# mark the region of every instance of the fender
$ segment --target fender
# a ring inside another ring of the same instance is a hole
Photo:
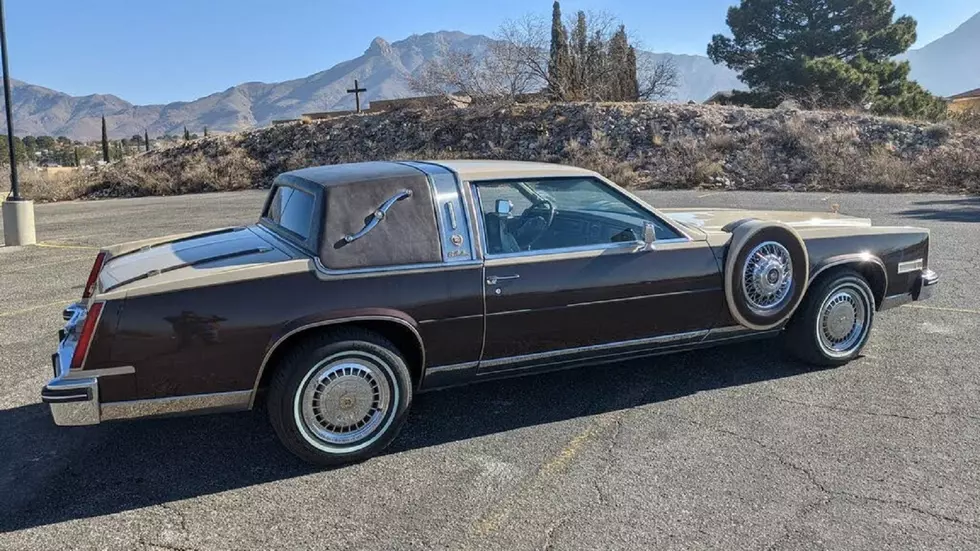
[[[880,305],[887,291],[889,281],[886,267],[883,261],[878,257],[870,253],[865,252],[861,253],[846,254],[834,256],[823,259],[811,267],[810,274],[810,283],[823,273],[832,268],[844,265],[854,264],[875,266],[874,267],[882,279],[883,285],[880,295],[875,297],[880,307]]]
[[[282,327],[271,340],[258,371],[251,393],[249,401],[249,409],[253,408],[261,380],[268,363],[276,350],[291,337],[305,331],[327,326],[362,321],[382,321],[396,323],[410,330],[417,341],[421,355],[421,367],[424,373],[425,359],[425,348],[419,331],[417,322],[410,316],[401,311],[384,309],[366,309],[355,312],[334,312],[324,316],[308,316],[289,322]]]

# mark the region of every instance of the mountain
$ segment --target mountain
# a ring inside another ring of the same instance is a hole
[[[933,93],[946,97],[974,89],[980,88],[980,14],[979,12],[952,32],[919,49],[909,51],[906,56],[912,66],[911,77]]]
[[[354,97],[346,92],[356,77],[367,90],[361,100],[391,99],[418,95],[411,91],[405,77],[447,50],[459,50],[477,53],[484,51],[491,38],[452,31],[441,31],[412,36],[392,44],[379,37],[374,39],[363,55],[307,77],[276,83],[247,82],[190,102],[177,102],[164,105],[134,105],[116,96],[99,94],[79,97],[18,81],[13,81],[14,126],[16,135],[49,135],[91,140],[101,137],[101,117],[105,114],[110,137],[117,138],[141,134],[146,128],[151,135],[180,134],[184,126],[199,134],[204,126],[215,131],[234,131],[271,124],[272,120],[294,118],[309,112],[354,109]],[[722,66],[715,66],[704,56],[662,54],[640,52],[640,56],[653,56],[654,60],[670,57],[679,70],[680,82],[673,99],[677,101],[702,101],[717,91],[740,87],[735,73]]]

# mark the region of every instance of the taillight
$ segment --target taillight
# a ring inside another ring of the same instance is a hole
[[[92,267],[84,289],[82,299],[89,299],[94,293],[97,280],[106,259],[107,253],[105,252],[99,252]]]
[[[87,313],[71,360],[70,369],[80,369],[84,362],[100,317],[104,303],[102,302],[95,302],[90,307]]]

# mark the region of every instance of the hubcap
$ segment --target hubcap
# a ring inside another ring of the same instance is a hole
[[[747,256],[742,278],[745,297],[751,310],[757,313],[764,314],[781,307],[788,298],[792,289],[793,278],[791,258],[787,249],[781,244],[770,241],[756,246]]]
[[[865,296],[858,290],[849,286],[837,289],[830,293],[821,306],[816,328],[820,345],[828,355],[837,357],[849,355],[862,341],[867,331],[867,320],[869,316],[869,305]]]
[[[298,405],[301,409],[302,421],[308,431],[319,440],[332,445],[347,445],[356,443],[370,436],[385,421],[391,405],[391,394],[387,380],[377,358],[369,355],[360,356],[355,354],[332,360],[328,359],[314,368],[312,376],[308,376],[300,392]]]

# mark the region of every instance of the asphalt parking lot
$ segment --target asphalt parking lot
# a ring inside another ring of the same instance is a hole
[[[879,224],[919,225],[932,229],[931,267],[943,277],[935,299],[880,314],[863,358],[838,369],[811,370],[786,358],[774,343],[762,342],[443,391],[421,396],[404,431],[387,454],[353,466],[317,472],[281,449],[262,412],[57,428],[39,401],[64,306],[78,297],[98,245],[254,220],[264,197],[261,191],[193,196],[63,203],[37,206],[38,248],[0,248],[0,549],[404,549],[980,549],[980,198],[930,195],[881,196],[760,193],[655,192],[643,195],[658,206],[724,206],[823,211],[838,203],[844,213],[871,217]]]

